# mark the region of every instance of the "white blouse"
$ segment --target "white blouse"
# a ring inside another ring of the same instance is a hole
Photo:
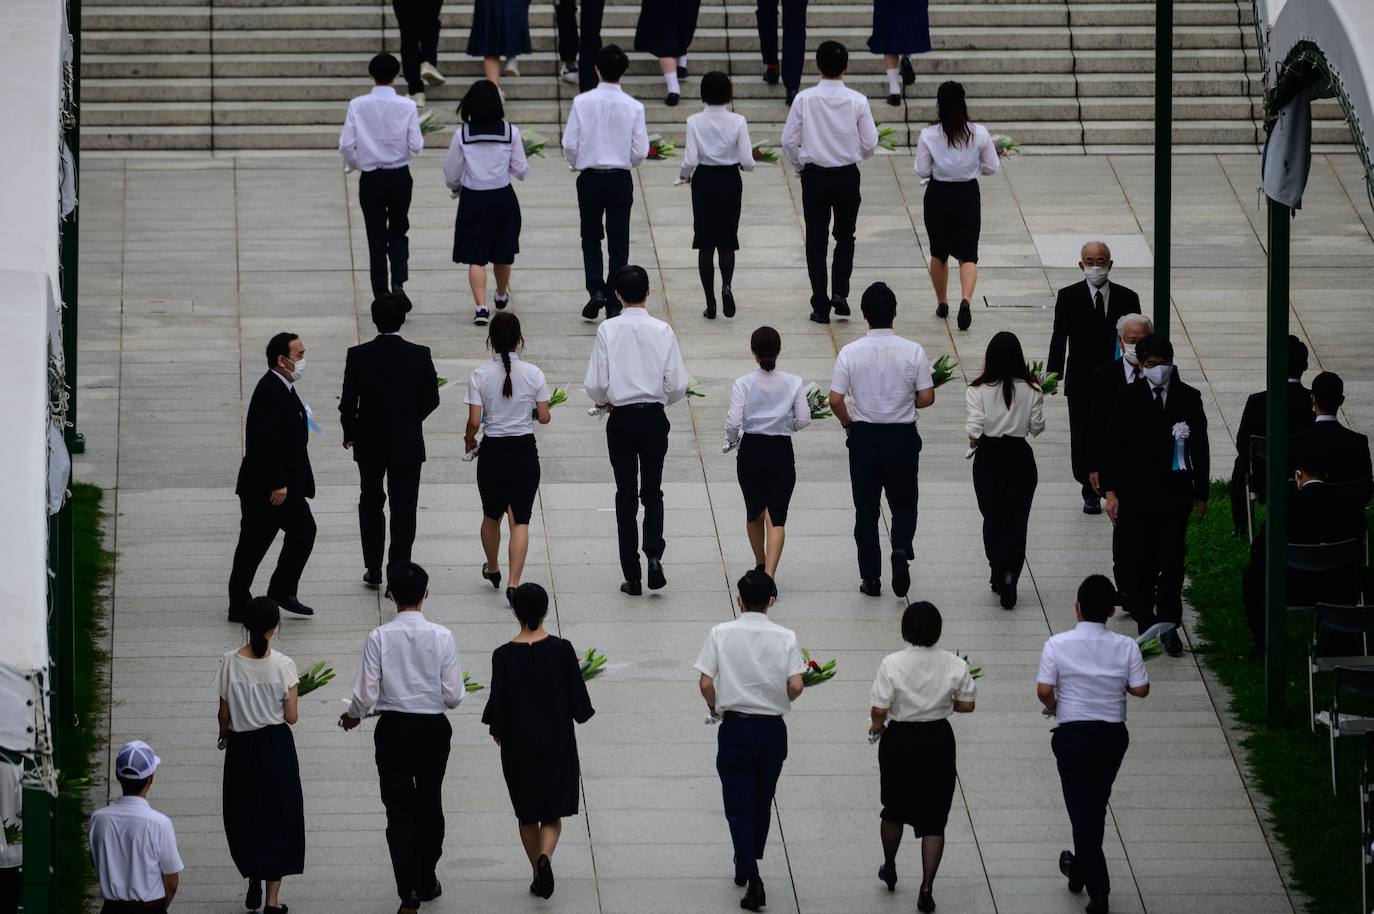
[[[502,122],[495,133],[473,133],[473,124],[461,124],[455,132],[444,161],[443,171],[446,185],[453,191],[462,187],[474,190],[491,190],[509,186],[512,178],[523,180],[528,176],[529,169],[520,130],[513,125]]]
[[[1045,429],[1043,393],[1023,380],[1014,380],[1013,400],[1010,408],[1006,405],[1001,382],[966,387],[966,400],[968,415],[966,430],[969,437],[975,439],[985,435],[989,437],[1016,437],[1023,438],[1040,434]]]
[[[931,178],[939,182],[963,182],[976,179],[981,175],[995,174],[999,168],[998,154],[990,134],[982,124],[969,123],[972,135],[970,141],[957,147],[951,147],[939,123],[925,127],[920,133],[914,167],[917,175],[923,178]]]
[[[284,723],[284,702],[291,688],[297,686],[300,678],[294,663],[287,655],[271,649],[263,658],[243,657],[237,649],[224,653],[216,680],[220,698],[228,702],[232,730],[238,734]]]
[[[968,662],[951,652],[933,647],[912,646],[886,656],[881,662],[872,687],[871,700],[872,708],[888,709],[888,719],[899,722],[932,721],[945,719],[953,713],[952,700],[973,701],[976,695],[976,685],[970,673]]]
[[[732,388],[724,429],[727,441],[733,443],[740,439],[741,433],[778,436],[789,436],[795,431],[806,427],[811,421],[810,407],[806,400],[802,379],[795,375],[777,370],[765,371],[760,368],[736,380]]]
[[[739,165],[742,170],[753,171],[755,166],[747,122],[743,116],[732,112],[724,105],[709,105],[702,111],[687,118],[686,147],[680,174],[684,179],[690,177],[699,165],[718,166]]]
[[[538,402],[548,401],[551,393],[542,371],[534,365],[521,361],[516,353],[511,353],[512,397],[504,397],[503,392],[506,373],[501,357],[497,355],[471,373],[464,400],[465,404],[482,406],[484,414],[483,434],[492,437],[512,437],[534,434],[534,411]]]

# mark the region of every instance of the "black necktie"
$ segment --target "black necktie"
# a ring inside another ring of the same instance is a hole
[[[1104,297],[1101,290],[1095,291],[1094,302],[1099,318],[1105,320],[1106,318],[1105,304]]]
[[[1165,390],[1163,387],[1157,387],[1153,389],[1153,393],[1155,400],[1155,404],[1161,415],[1165,410],[1165,402],[1164,398]]]

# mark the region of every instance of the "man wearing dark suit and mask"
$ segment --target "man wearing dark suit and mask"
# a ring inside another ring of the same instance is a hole
[[[1199,391],[1181,381],[1173,364],[1173,345],[1161,336],[1149,335],[1137,344],[1136,353],[1145,377],[1144,382],[1126,385],[1119,391],[1110,416],[1106,458],[1100,475],[1108,514],[1114,525],[1114,552],[1120,557],[1118,586],[1125,610],[1132,614],[1142,632],[1160,620],[1176,626],[1159,640],[1170,656],[1181,656],[1183,648],[1176,627],[1181,623],[1186,535],[1189,516],[1195,511],[1200,522],[1205,511],[1210,488],[1207,422]]]
[[[244,432],[245,451],[237,479],[236,492],[241,504],[241,526],[229,582],[229,622],[243,622],[242,612],[251,598],[252,579],[280,529],[285,537],[276,567],[266,593],[285,611],[312,616],[314,611],[297,599],[298,584],[313,547],[317,529],[307,500],[315,496],[315,484],[307,450],[309,414],[293,385],[303,376],[305,348],[298,336],[283,332],[272,337],[265,349],[269,370],[258,382],[250,400]]]
[[[1099,495],[1090,482],[1089,473],[1090,453],[1095,446],[1092,440],[1092,405],[1091,382],[1095,369],[1113,362],[1117,321],[1122,315],[1140,312],[1139,297],[1133,290],[1109,281],[1108,276],[1112,263],[1110,250],[1103,242],[1091,241],[1083,246],[1079,266],[1084,272],[1086,280],[1058,290],[1053,328],[1046,370],[1061,376],[1069,412],[1072,473],[1081,486],[1084,514],[1099,514],[1101,510]]]
[[[1311,394],[1311,402],[1315,416],[1311,426],[1291,437],[1290,453],[1294,454],[1316,450],[1322,451],[1330,472],[1326,481],[1330,484],[1361,483],[1356,488],[1356,502],[1361,508],[1369,503],[1371,495],[1371,456],[1367,437],[1341,425],[1336,415],[1344,401],[1342,379],[1333,372],[1322,372],[1314,378]]]
[[[378,297],[371,305],[372,320],[380,333],[375,339],[348,349],[339,409],[344,448],[352,448],[360,479],[359,522],[365,566],[364,585],[376,590],[382,579],[382,558],[386,535],[386,521],[383,510],[389,492],[391,503],[391,541],[388,566],[410,561],[415,534],[421,464],[426,460],[422,423],[439,405],[437,377],[429,348],[405,341],[399,334],[408,304],[401,295],[389,294]]]
[[[1237,535],[1247,535],[1246,478],[1249,465],[1251,441],[1256,437],[1266,437],[1267,391],[1258,391],[1247,398],[1236,434],[1237,454],[1230,482],[1233,527]],[[1289,376],[1286,390],[1289,434],[1294,435],[1312,425],[1314,418],[1310,391],[1302,385],[1301,378],[1308,368],[1308,350],[1305,344],[1295,336],[1290,335],[1288,341]],[[1266,494],[1264,476],[1262,471],[1253,482],[1254,489],[1262,503]]]

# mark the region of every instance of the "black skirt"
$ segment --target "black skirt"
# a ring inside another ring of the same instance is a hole
[[[692,245],[693,249],[710,248],[733,251],[739,249],[738,234],[742,202],[742,182],[738,165],[721,166],[701,165],[693,172],[691,182],[694,236]]]
[[[484,516],[498,521],[510,510],[516,524],[529,524],[540,479],[540,468],[535,435],[500,437],[484,436],[481,441],[478,457],[477,480]]]
[[[686,55],[693,39],[701,0],[641,0],[641,11],[635,32],[634,49],[661,58],[670,57],[675,58]]]
[[[476,190],[464,187],[460,193],[456,220],[453,259],[455,263],[484,265],[488,263],[512,264],[519,249],[519,237],[521,229],[521,213],[517,197],[511,185],[490,190]]]
[[[290,726],[284,723],[244,733],[232,733],[227,737],[222,789],[224,826],[231,857],[244,878],[272,881],[303,872],[305,852],[304,812],[298,759]]]
[[[780,527],[785,525],[790,501],[796,482],[795,461],[791,436],[745,434],[741,441],[736,464],[738,481],[745,501],[747,518],[753,521],[766,509],[773,524]]]
[[[943,836],[955,788],[956,772],[956,746],[953,731],[947,719],[927,722],[890,722],[883,734],[879,746],[882,820],[901,822],[912,827],[918,835]]]
[[[928,11],[928,0],[874,0],[873,19],[873,31],[867,42],[869,50],[877,54],[916,54],[928,52],[932,49],[930,35]]]
[[[942,182],[931,178],[924,193],[923,218],[929,241],[931,257],[945,262],[951,255],[960,262],[978,263],[977,251],[981,225],[981,207],[979,186],[977,179],[961,182]]]
[[[473,9],[472,25],[466,53],[476,57],[507,57],[531,53],[532,48],[529,22],[529,0],[476,0]]]

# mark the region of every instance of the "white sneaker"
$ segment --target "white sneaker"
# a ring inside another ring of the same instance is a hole
[[[505,59],[504,68],[504,74],[511,76],[520,76],[518,61],[518,57],[512,56]]]
[[[421,77],[425,84],[432,86],[444,85],[447,81],[445,76],[432,64],[426,61],[420,64]]]
[[[427,102],[425,92],[417,92],[415,93],[411,93],[409,97],[416,104],[417,108],[425,109]]]
[[[560,78],[563,82],[574,85],[578,85],[580,80],[578,66],[574,63],[572,64],[564,64],[561,70]]]

